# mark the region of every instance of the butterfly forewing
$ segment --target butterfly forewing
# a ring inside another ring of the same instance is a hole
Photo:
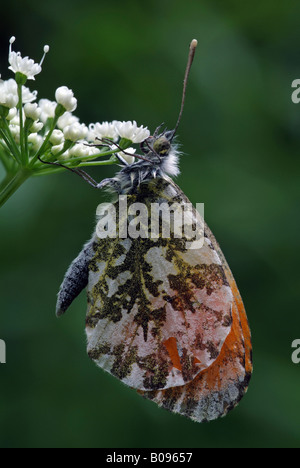
[[[126,384],[141,391],[168,391],[175,387],[181,388],[190,382],[195,385],[196,380],[219,359],[226,341],[232,332],[233,295],[222,256],[210,235],[205,234],[201,247],[191,249],[191,241],[184,236],[178,237],[171,222],[169,238],[163,237],[162,219],[159,235],[153,239],[150,224],[143,226],[145,238],[116,238],[95,239],[94,248],[95,255],[90,263],[88,294],[88,309],[86,325],[89,355],[99,366],[116,376]],[[147,206],[149,214],[155,201],[154,213],[162,203],[185,205],[190,203],[183,193],[171,180],[156,179],[141,185],[135,194],[128,197],[128,208],[134,203],[142,203]],[[203,221],[194,209],[191,220],[198,230],[203,230]],[[118,215],[118,224],[123,223],[127,213],[119,212],[119,200],[115,205],[115,211]],[[155,397],[161,402],[161,395]]]

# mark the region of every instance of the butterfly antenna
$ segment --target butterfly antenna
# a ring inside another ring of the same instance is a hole
[[[188,60],[187,66],[186,68],[184,80],[183,87],[182,99],[181,106],[177,122],[174,130],[173,133],[172,140],[175,135],[177,131],[178,127],[180,123],[184,107],[186,94],[187,85],[190,72],[192,64],[194,59],[196,48],[199,42],[195,39],[191,42],[190,46]]]

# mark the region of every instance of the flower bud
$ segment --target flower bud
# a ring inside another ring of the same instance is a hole
[[[57,130],[54,130],[50,138],[50,143],[51,141],[52,145],[57,146],[63,144],[64,140],[64,135],[62,131],[55,129]]]
[[[24,107],[25,116],[28,118],[32,119],[34,121],[38,120],[41,114],[42,111],[35,102],[34,104],[31,103],[26,103]]]
[[[43,142],[43,138],[42,136],[37,134],[38,133],[31,133],[28,137],[28,142],[32,144],[34,151],[36,151],[41,147]]]
[[[88,131],[88,128],[83,124],[75,123],[71,125],[64,128],[64,133],[65,139],[74,142],[84,139],[87,135]]]
[[[74,96],[74,92],[65,86],[63,86],[59,88],[56,91],[55,95],[57,103],[63,106],[64,109],[68,112],[72,112],[76,109],[77,105],[77,100]]]
[[[42,129],[44,126],[45,125],[41,122],[37,121],[35,121],[32,125],[29,130],[31,131],[29,132],[35,133],[39,133]]]

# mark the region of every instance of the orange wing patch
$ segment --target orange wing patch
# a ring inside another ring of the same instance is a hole
[[[165,347],[166,347],[173,365],[173,367],[174,367],[179,370],[182,371],[182,367],[181,365],[180,358],[177,346],[177,341],[175,337],[171,337],[163,343]]]
[[[182,414],[198,422],[210,421],[227,414],[227,412],[236,406],[247,390],[252,371],[252,366],[250,332],[247,320],[245,320],[245,310],[239,293],[235,285],[236,291],[232,314],[233,321],[231,331],[225,341],[220,354],[217,359],[208,369],[203,371],[191,382],[183,386],[155,392],[139,392],[140,394],[156,403],[160,406],[173,412]]]

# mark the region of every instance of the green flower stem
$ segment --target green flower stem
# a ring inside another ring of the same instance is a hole
[[[28,157],[28,156],[25,152],[24,137],[23,118],[23,111],[22,92],[22,84],[18,84],[18,95],[19,99],[18,106],[19,113],[20,127],[20,141],[21,155],[21,159],[24,165],[25,164],[26,164]]]
[[[29,154],[28,141],[29,131],[27,118],[25,123],[24,130],[24,147],[26,158],[26,165],[28,164],[29,160]]]
[[[12,155],[16,161],[21,162],[21,156],[19,148],[14,139],[10,131],[9,126],[6,119],[2,117],[2,122],[3,128],[0,132],[0,133],[8,147]]]
[[[68,167],[76,169],[77,166],[78,168],[80,163],[82,168],[86,163],[86,162],[93,161],[100,157],[103,157],[112,156],[116,153],[120,151],[121,150],[112,150],[114,151],[109,151],[101,153],[87,157],[80,157],[78,158],[74,157],[66,161],[62,160],[61,161],[57,160],[57,157],[59,157],[60,153],[56,155],[51,159],[50,157],[44,158],[42,158],[46,160],[45,161],[55,162],[59,163],[60,162]],[[39,161],[37,161],[34,166],[34,169],[38,170],[43,167],[43,171],[44,173],[45,164],[44,164]],[[109,165],[113,164],[111,163],[116,163],[119,161],[115,158],[114,157],[114,162],[112,162],[112,158],[110,161],[109,159]],[[107,161],[103,161],[100,165],[106,165]],[[46,173],[49,173],[48,169]],[[36,173],[35,175],[40,175]]]
[[[62,150],[56,154],[55,155],[51,154],[50,159],[48,156],[47,161],[53,162],[60,159],[58,158],[66,152],[66,151],[71,149],[77,143],[66,140],[64,146]],[[38,162],[41,164],[39,160]]]
[[[99,161],[83,162],[77,166],[75,167],[78,168],[83,167],[87,167],[100,166],[117,164],[119,162],[117,158],[112,158],[109,160],[103,161]]]
[[[64,172],[68,170],[63,167],[57,167],[57,168],[49,166],[48,168],[44,165],[39,165],[38,167],[37,163],[32,174],[35,177]],[[115,164],[119,162],[116,158],[105,161],[101,161],[83,162],[82,163],[78,165],[70,164],[69,162],[65,162],[64,165],[71,169],[75,169],[79,168],[88,167],[98,166],[111,165]]]
[[[102,157],[112,156],[116,153],[121,151],[118,149],[116,150],[104,152],[100,152],[97,154],[85,157],[80,157],[78,158],[74,157],[71,159],[70,160],[71,166],[73,166],[79,163],[85,164],[85,162],[96,160],[97,158]],[[105,163],[105,162],[106,161],[102,162]]]
[[[132,141],[125,138],[121,138],[120,143],[119,141],[119,146],[124,150],[125,150],[131,146],[132,142]]]
[[[7,149],[5,145],[0,141],[0,146],[2,146],[2,151],[0,147],[0,160],[7,174],[8,173],[9,173],[11,169],[13,163],[15,163],[11,159],[9,154],[7,154]]]
[[[2,165],[5,170],[6,173],[8,173],[10,168],[8,162],[6,158],[2,153],[0,156],[0,160]]]
[[[32,174],[30,170],[23,168],[18,171],[17,173],[13,174],[8,174],[3,182],[0,187],[0,207],[2,207],[8,200],[17,190]]]
[[[33,167],[38,159],[38,157],[42,155],[47,146],[51,136],[56,126],[59,116],[56,115],[54,118],[49,131],[41,147],[37,152],[33,158],[31,160],[28,167],[31,168]]]
[[[9,149],[10,153],[10,154],[16,163],[17,162],[19,165],[19,161],[15,158],[15,155],[12,149],[12,147],[9,140],[6,136],[4,132],[0,130],[0,135],[5,142],[8,149]],[[5,157],[1,157],[2,162],[4,158]]]
[[[2,190],[4,190],[6,186],[7,186],[11,179],[11,175],[7,173],[4,179],[1,181],[0,186],[0,194]]]
[[[49,165],[49,170],[48,168],[40,170],[34,170],[34,172],[32,174],[33,177],[37,177],[44,176],[51,174],[55,174],[59,173],[66,172],[66,169],[61,167],[53,168],[52,169]]]

